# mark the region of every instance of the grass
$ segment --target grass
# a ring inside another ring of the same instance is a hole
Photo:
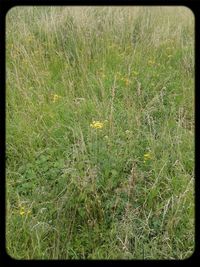
[[[186,259],[194,252],[194,18],[192,12],[184,7],[15,7],[8,12],[6,19],[6,188],[7,215],[6,220],[6,246],[9,256],[18,259]],[[99,121],[99,128],[95,128],[93,121]]]

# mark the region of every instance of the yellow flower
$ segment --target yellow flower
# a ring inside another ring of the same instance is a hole
[[[33,36],[29,35],[31,36],[27,36],[26,41],[31,42],[33,40]]]
[[[53,103],[54,103],[60,99],[62,97],[56,94],[52,94],[51,97],[52,95],[52,99]]]
[[[25,211],[24,207],[21,207],[20,210],[20,212],[19,212],[22,217],[25,213]]]
[[[30,209],[29,211],[28,209],[26,212],[25,207],[20,207],[19,215],[20,214],[22,216],[27,215],[31,213]]]
[[[127,87],[130,83],[130,81],[127,77],[125,80],[125,84]]]
[[[99,129],[103,128],[104,124],[102,122],[98,121],[93,121],[90,125],[90,127],[95,129]]]
[[[152,157],[150,153],[145,153],[144,156],[144,162],[146,162],[146,161],[151,159]]]
[[[126,86],[128,86],[130,84],[130,80],[128,78],[124,77],[122,77],[121,80],[124,81]]]
[[[155,65],[155,60],[150,60],[152,59],[148,60],[148,64],[151,65]]]

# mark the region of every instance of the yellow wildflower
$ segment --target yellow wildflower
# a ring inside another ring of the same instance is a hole
[[[144,164],[148,159],[149,161],[152,157],[150,153],[145,153],[144,156]]]
[[[125,84],[127,87],[130,83],[130,81],[127,77],[125,80]]]
[[[148,60],[148,64],[151,65],[155,65],[155,60],[150,60],[152,59]]]
[[[30,209],[29,211],[28,209],[26,212],[25,207],[20,207],[19,215],[20,214],[22,216],[27,215],[31,213]]]
[[[104,124],[102,122],[98,121],[93,121],[90,125],[90,127],[95,129],[99,129],[103,128]]]
[[[122,77],[121,80],[124,81],[126,86],[128,86],[130,84],[130,80],[128,78],[124,77]]]
[[[52,94],[51,97],[52,95],[52,99],[53,103],[54,103],[60,99],[62,97],[56,94]]]
[[[20,212],[19,212],[22,217],[25,213],[25,211],[24,207],[21,207],[20,210]]]

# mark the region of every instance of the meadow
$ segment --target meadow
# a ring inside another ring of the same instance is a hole
[[[194,250],[194,68],[194,15],[187,7],[124,7],[89,7],[13,7],[6,15],[6,248],[9,255],[16,259],[185,259],[191,256]]]

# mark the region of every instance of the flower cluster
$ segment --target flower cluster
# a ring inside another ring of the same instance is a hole
[[[54,103],[58,101],[58,100],[62,97],[56,94],[51,94],[52,102]]]
[[[109,122],[107,121],[109,120],[104,120],[103,122],[97,121],[93,121],[90,125],[90,127],[96,129],[100,129],[104,127],[105,123]]]
[[[90,127],[95,129],[99,129],[103,128],[104,124],[103,122],[97,121],[93,121],[90,125]]]
[[[154,59],[150,59],[149,61],[148,59],[148,64],[151,65],[155,65],[156,63]]]
[[[144,156],[144,163],[152,158],[151,154],[149,153],[145,153]]]
[[[130,80],[127,78],[123,78],[120,80],[124,81],[126,86],[128,86],[130,84]]]
[[[25,210],[25,207],[20,207],[19,215],[20,214],[22,216],[30,214],[32,212],[29,210]]]
[[[127,76],[123,76],[119,71],[118,73],[117,71],[116,76],[119,81],[123,81],[127,87],[131,82],[130,80]]]
[[[104,68],[100,68],[97,72],[97,75],[101,77],[101,78],[105,78],[106,77]]]

